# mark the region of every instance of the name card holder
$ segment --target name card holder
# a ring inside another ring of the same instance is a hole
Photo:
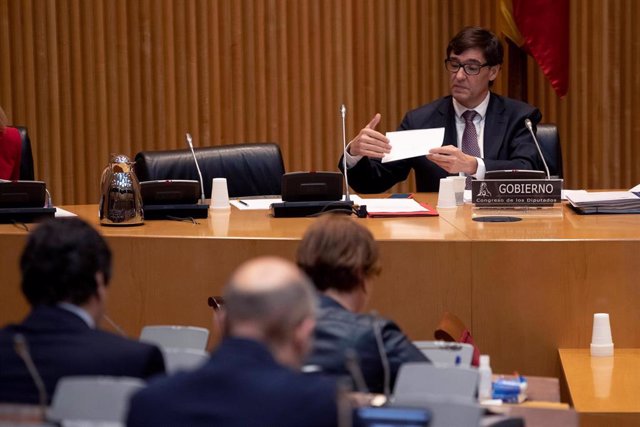
[[[561,201],[561,195],[563,183],[562,179],[541,180],[537,179],[488,179],[472,181],[472,187],[473,217],[486,216],[521,216],[550,218],[563,217],[563,212]]]

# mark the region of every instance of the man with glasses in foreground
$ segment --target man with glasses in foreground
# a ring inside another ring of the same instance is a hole
[[[408,112],[397,130],[445,128],[443,146],[430,150],[426,155],[382,164],[380,159],[392,149],[386,136],[375,129],[381,118],[378,112],[349,144],[346,161],[350,186],[360,193],[373,193],[384,192],[397,183],[406,179],[411,169],[415,170],[417,190],[421,192],[438,191],[440,178],[453,174],[461,174],[478,179],[483,179],[486,171],[495,170],[520,169],[532,170],[539,169],[539,157],[532,138],[525,126],[525,119],[529,118],[535,127],[542,115],[538,109],[525,103],[494,94],[490,89],[500,70],[503,59],[503,48],[497,36],[488,30],[477,27],[467,27],[460,31],[449,43],[444,65],[450,76],[450,95]]]

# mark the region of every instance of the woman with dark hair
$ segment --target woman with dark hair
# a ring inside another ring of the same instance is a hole
[[[0,106],[0,179],[11,180],[18,180],[20,176],[21,144],[21,139],[18,129],[7,126],[7,117]]]
[[[370,231],[347,216],[326,215],[316,220],[306,232],[298,248],[297,262],[300,267],[312,280],[320,295],[313,349],[307,364],[319,366],[323,372],[332,375],[350,375],[348,364],[358,364],[369,392],[388,393],[393,386],[400,366],[407,362],[429,361],[409,340],[394,322],[371,314],[364,314],[372,289],[373,278],[380,273],[378,248]]]

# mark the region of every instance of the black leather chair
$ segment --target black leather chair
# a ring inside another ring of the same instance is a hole
[[[20,134],[22,147],[21,151],[20,174],[19,180],[34,180],[34,164],[32,151],[30,138],[28,134],[27,128],[22,126],[15,126],[18,130]]]
[[[274,143],[252,143],[248,144],[227,145],[194,149],[203,175],[205,197],[209,198],[211,194],[212,178],[226,177],[230,197],[241,197],[263,195],[279,195],[281,191],[281,178],[285,171],[282,156],[279,146]],[[135,169],[137,177],[141,181],[176,179],[198,180],[197,170],[190,149],[181,150],[145,151],[137,153],[135,157]]]
[[[551,176],[556,176],[559,178],[563,178],[563,170],[562,153],[557,126],[554,124],[541,124],[543,123],[537,125],[536,135],[541,147],[541,150],[545,158]]]

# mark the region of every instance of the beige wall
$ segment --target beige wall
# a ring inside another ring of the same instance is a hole
[[[477,24],[497,29],[497,0],[468,1],[382,0],[89,0],[0,0],[0,103],[14,123],[28,126],[34,143],[37,178],[47,181],[56,203],[96,203],[99,177],[111,151],[133,155],[140,150],[184,147],[184,131],[191,131],[198,147],[252,141],[276,141],[282,146],[287,170],[335,169],[341,143],[338,108],[343,101],[348,107],[348,133],[354,135],[376,111],[384,114],[380,129],[393,130],[407,110],[447,93],[446,74],[442,64],[446,42],[461,26]],[[533,62],[529,67],[529,100],[540,107],[547,122],[559,123],[564,152],[566,187],[628,187],[640,182],[640,121],[636,120],[640,107],[633,97],[640,94],[640,43],[633,33],[633,23],[640,15],[640,5],[635,1],[576,0],[571,3],[571,83],[568,97],[559,101]],[[496,84],[496,92],[506,93],[504,76]],[[409,191],[413,184],[400,187]]]

